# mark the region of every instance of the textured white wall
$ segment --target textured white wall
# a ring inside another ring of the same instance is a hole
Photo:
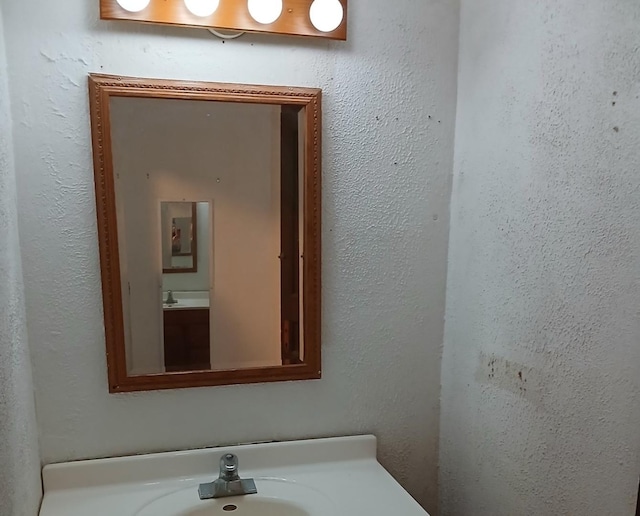
[[[58,3],[42,0],[4,0],[11,78],[29,335],[33,350],[43,458],[44,462],[254,440],[375,432],[380,438],[380,458],[411,492],[431,510],[435,507],[440,372],[455,101],[458,20],[456,0],[370,0],[350,3],[350,40],[346,43],[253,35],[224,43],[204,31],[98,21],[98,1],[67,0],[62,10]],[[324,88],[323,301],[323,381],[112,395],[107,389],[89,127],[86,76],[89,71],[154,77],[309,86]]]
[[[37,516],[41,497],[40,462],[31,367],[28,348],[22,272],[18,234],[16,184],[13,150],[12,133],[2,12],[0,10],[0,233],[1,237],[0,250],[0,515],[5,516]]]
[[[569,515],[632,515],[640,467],[640,330],[638,309],[640,300],[640,4],[637,0],[483,0],[462,0],[460,70],[446,327],[442,376],[441,478],[443,516]]]

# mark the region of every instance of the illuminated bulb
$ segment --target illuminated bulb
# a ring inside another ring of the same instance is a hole
[[[124,9],[131,12],[138,12],[144,10],[149,4],[151,0],[117,0],[117,3]]]
[[[283,4],[282,0],[248,0],[248,9],[250,14],[258,23],[265,24],[270,24],[276,21],[281,16],[283,8]]]
[[[186,6],[189,11],[196,16],[201,17],[208,17],[212,15],[217,9],[219,5],[219,0],[184,0]]]
[[[337,29],[344,19],[344,10],[340,0],[314,0],[310,9],[310,18],[312,23],[316,29],[322,32],[331,32]]]

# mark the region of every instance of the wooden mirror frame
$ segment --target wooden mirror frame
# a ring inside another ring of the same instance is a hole
[[[254,383],[321,379],[321,93],[320,89],[162,80],[90,74],[89,86],[99,244],[104,310],[104,318],[109,390],[112,393]],[[111,97],[127,97],[256,103],[296,106],[305,111],[306,118],[305,135],[303,253],[303,307],[304,363],[269,367],[214,371],[178,372],[152,374],[141,376],[128,376],[127,369],[117,223],[110,115],[110,101]]]

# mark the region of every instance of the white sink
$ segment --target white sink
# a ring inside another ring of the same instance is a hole
[[[335,507],[328,498],[321,493],[307,486],[279,479],[257,478],[256,483],[258,494],[239,497],[233,497],[202,501],[198,497],[197,492],[191,487],[159,497],[137,512],[135,516],[234,516],[310,516],[335,514]]]
[[[276,501],[267,499],[252,500],[245,501],[240,501],[236,504],[230,502],[226,504],[219,502],[211,503],[201,507],[185,510],[178,509],[171,512],[156,509],[145,512],[139,513],[144,516],[203,516],[228,515],[232,512],[239,515],[254,516],[310,516],[313,514],[303,509],[285,502]]]
[[[193,511],[174,513],[173,514],[181,516],[203,516],[228,514],[232,511],[238,511],[236,514],[263,516],[309,516],[312,514],[302,509],[283,502],[265,500],[257,502],[251,501],[245,503],[239,508],[235,505],[228,504],[224,506],[219,504],[216,507],[195,509]]]
[[[249,445],[76,462],[45,466],[43,471],[44,495],[40,516],[361,516],[429,516],[386,471],[376,459],[376,438],[372,436],[326,439]],[[244,478],[254,478],[258,494],[201,501],[198,494],[198,485],[217,479],[220,458],[227,453],[237,454],[239,462],[239,475]]]

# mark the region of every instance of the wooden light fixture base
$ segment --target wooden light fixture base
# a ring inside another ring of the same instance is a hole
[[[248,10],[248,0],[220,0],[220,5],[213,15],[206,17],[199,17],[191,13],[187,8],[183,0],[151,0],[150,4],[143,10],[139,12],[131,12],[124,9],[114,0],[100,0],[100,9],[101,19],[108,20],[125,20],[149,23],[262,33],[269,33],[324,38],[344,41],[347,37],[347,0],[339,0],[344,10],[344,16],[341,24],[337,29],[331,32],[322,32],[315,28],[311,22],[309,14],[313,0],[283,0],[283,10],[281,16],[272,24],[262,24],[253,19]]]

